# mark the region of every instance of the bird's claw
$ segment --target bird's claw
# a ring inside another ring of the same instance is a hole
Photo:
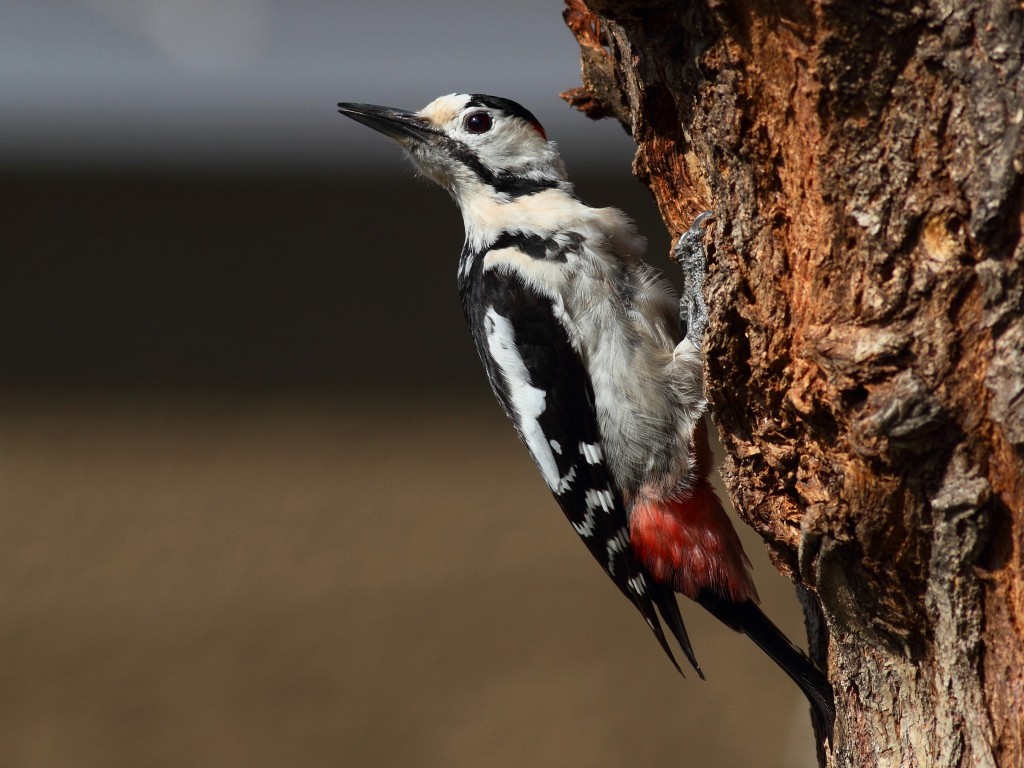
[[[695,218],[689,230],[690,233],[702,233],[703,229],[702,225],[706,221],[714,218],[715,215],[713,211],[709,210],[701,213]]]

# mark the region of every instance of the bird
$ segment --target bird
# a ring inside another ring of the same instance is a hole
[[[679,300],[663,276],[643,260],[646,244],[629,218],[618,209],[589,207],[576,196],[558,149],[534,114],[513,100],[482,94],[448,94],[416,112],[370,104],[339,102],[338,112],[396,141],[419,172],[448,191],[461,211],[466,234],[457,269],[459,295],[475,346],[493,391],[573,529],[622,594],[637,608],[676,669],[682,672],[669,645],[666,627],[700,678],[705,679],[682,620],[676,592],[696,602],[732,629],[745,634],[788,674],[808,699],[819,732],[831,741],[835,716],[834,695],[827,678],[760,609],[748,559],[710,479],[713,468],[705,417],[702,340],[708,316],[701,289],[707,265],[702,244],[704,213],[680,239],[676,249],[687,284]]]

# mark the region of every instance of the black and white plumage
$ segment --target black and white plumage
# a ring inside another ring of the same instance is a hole
[[[684,298],[687,335],[679,333],[679,306],[669,287],[641,258],[646,245],[625,215],[613,208],[593,209],[576,199],[557,150],[531,112],[509,100],[477,94],[454,94],[439,98],[417,113],[363,104],[338,104],[340,112],[397,140],[420,171],[452,193],[463,214],[466,238],[458,268],[458,284],[466,319],[493,390],[577,535],[623,594],[636,606],[671,659],[662,621],[702,677],[675,599],[675,591],[694,599],[735,630],[745,632],[793,678],[808,697],[822,730],[830,734],[834,713],[831,689],[825,678],[760,611],[743,549],[708,480],[711,464],[704,427],[703,364],[699,343],[707,315],[700,292],[704,269],[699,227],[682,238],[680,248],[688,274]]]
[[[509,249],[532,258],[567,262],[570,249],[579,258],[583,237],[573,232],[561,246],[538,246],[535,235],[505,233],[481,252],[464,251],[459,283],[464,310],[492,389],[537,464],[544,479],[578,536],[623,594],[633,602],[649,624],[668,655],[672,657],[654,608],[660,609],[665,621],[700,674],[672,590],[648,581],[629,544],[628,516],[603,454],[591,380],[560,319],[556,302],[519,279],[515,272],[484,266],[489,256]]]

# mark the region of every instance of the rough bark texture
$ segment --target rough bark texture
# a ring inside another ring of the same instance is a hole
[[[670,231],[680,235],[701,210],[717,212],[711,231],[707,392],[727,451],[723,475],[739,513],[763,535],[777,567],[801,586],[814,654],[835,684],[839,714],[836,743],[824,760],[829,766],[1024,766],[1024,333],[1024,141],[1024,10],[1003,0],[932,0],[925,2],[841,0],[657,1],[568,0],[566,20],[582,45],[583,86],[564,96],[593,117],[614,115],[630,130],[638,145],[634,172],[650,186]]]

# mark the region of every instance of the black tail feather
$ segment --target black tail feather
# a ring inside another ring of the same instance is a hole
[[[690,641],[688,637],[675,594],[671,589],[663,585],[657,585],[652,595],[653,599],[664,622],[672,633],[686,657],[702,680],[706,679],[698,663]]]
[[[835,717],[835,707],[833,689],[824,675],[800,649],[796,647],[752,601],[734,603],[704,592],[697,601],[707,610],[726,625],[749,636],[800,688],[810,703],[816,730],[832,743]]]

